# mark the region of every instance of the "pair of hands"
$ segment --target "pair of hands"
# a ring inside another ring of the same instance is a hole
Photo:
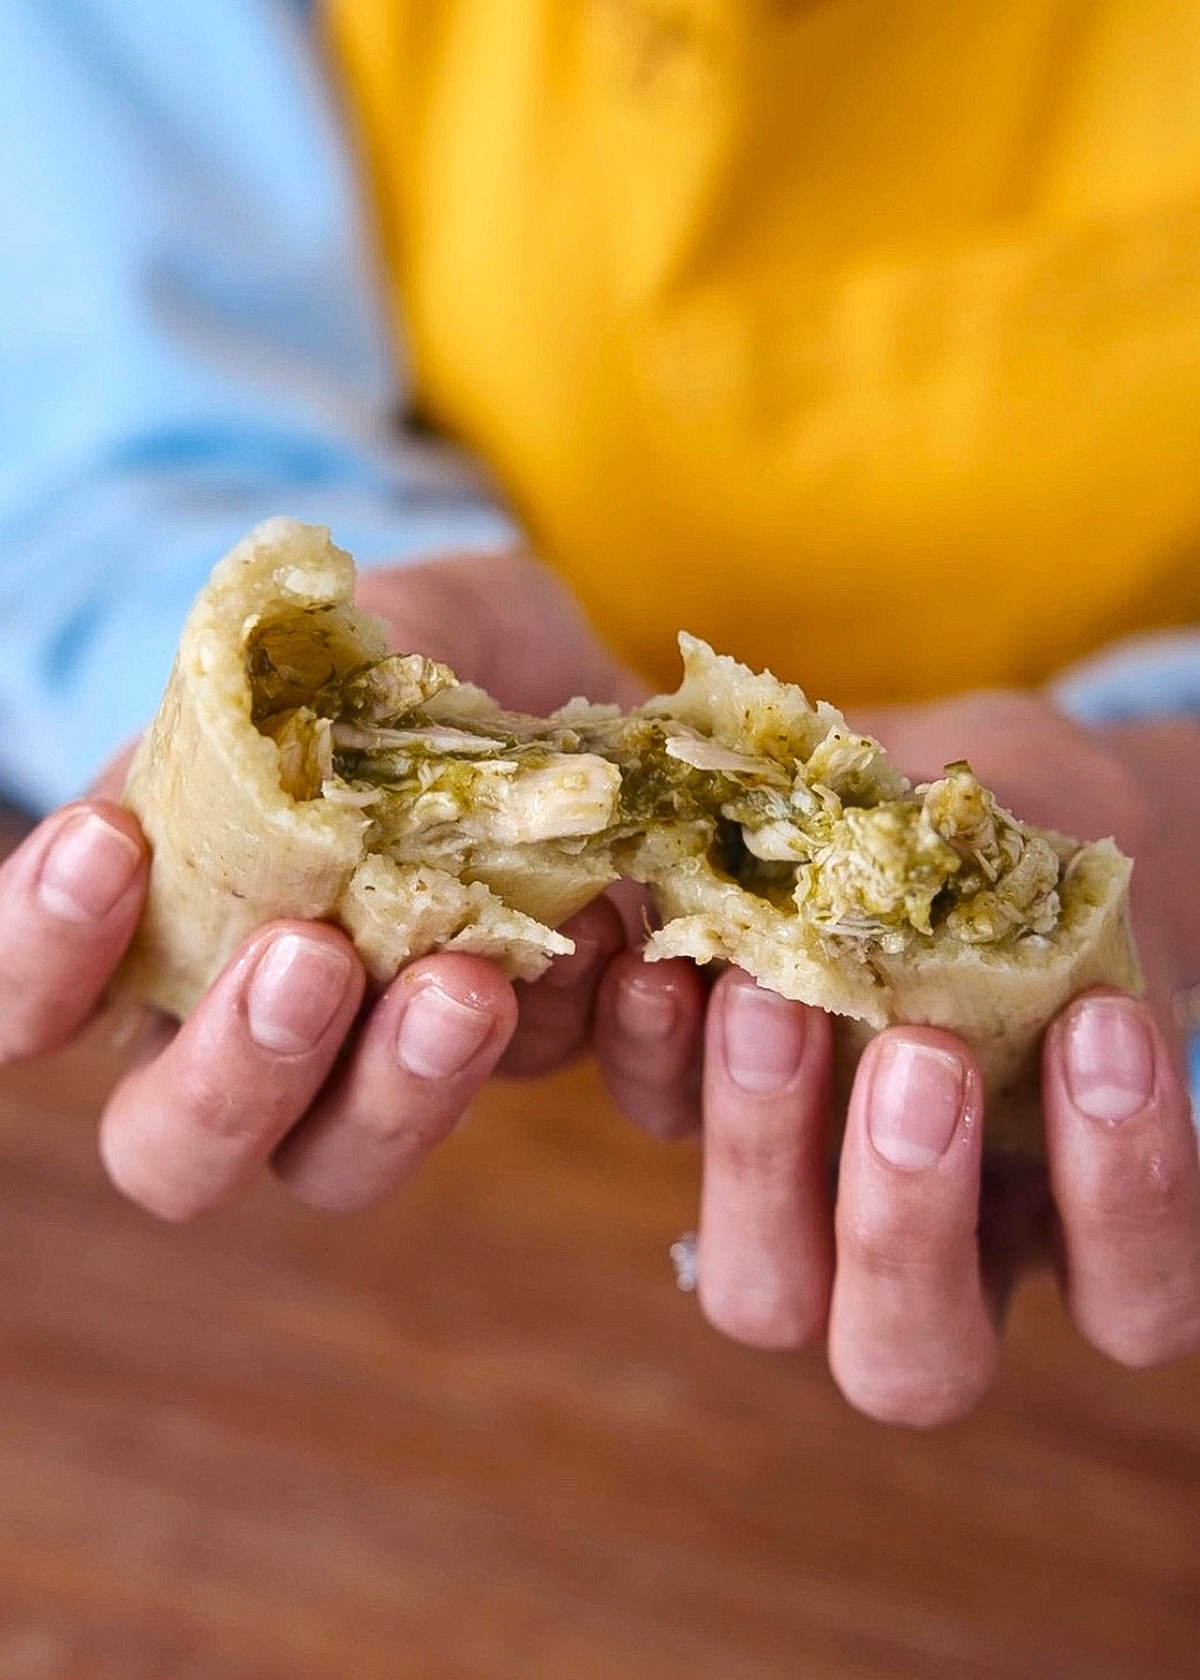
[[[1200,787],[1200,730],[1098,740],[1030,695],[997,693],[862,718],[919,779],[961,755],[1023,817],[1085,836],[1111,833],[1139,858],[1139,936],[1151,983],[1145,1003],[1105,992],[1075,1001],[1047,1034],[1044,1089],[1049,1171],[981,1183],[982,1114],[978,1074],[962,1044],[933,1029],[890,1029],[865,1052],[850,1102],[835,1199],[827,1174],[831,1071],[829,1020],[730,971],[713,986],[689,963],[643,963],[614,899],[597,900],[566,927],[577,947],[535,984],[511,986],[482,959],[446,954],[419,959],[365,1010],[363,969],[345,936],[326,924],[280,923],[256,932],[182,1028],[157,1021],[102,1116],[101,1153],[116,1185],[156,1215],[182,1220],[230,1199],[268,1164],[306,1205],[335,1213],[362,1208],[392,1193],[450,1131],[493,1070],[535,1076],[592,1047],[614,1098],[633,1121],[662,1139],[702,1134],[704,1157],[698,1259],[700,1305],[714,1326],[750,1346],[791,1350],[826,1334],[833,1372],[851,1403],[878,1419],[923,1426],[962,1416],[984,1394],[994,1371],[1001,1306],[1023,1268],[1048,1260],[1057,1265],[1071,1316],[1088,1339],[1121,1362],[1140,1367],[1200,1348],[1200,1158],[1168,1019],[1173,988],[1193,981],[1197,903],[1186,861],[1200,812],[1180,809],[1179,788]],[[0,1060],[42,1055],[70,1040],[92,1015],[141,911],[149,855],[135,819],[115,802],[122,771],[116,766],[93,798],[57,811],[0,867]],[[511,706],[543,713],[576,693],[633,704],[640,688],[606,653],[561,585],[535,563],[516,556],[463,556],[362,579],[362,603],[391,621],[396,643],[443,659]]]

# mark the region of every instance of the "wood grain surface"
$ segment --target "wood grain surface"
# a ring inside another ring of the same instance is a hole
[[[0,1348],[0,1680],[799,1680],[1194,1680],[1200,1672],[1200,1361],[1139,1377],[1113,1370],[1069,1332],[1050,1287],[1032,1286],[1017,1300],[1001,1382],[969,1423],[927,1437],[886,1430],[854,1417],[833,1389],[820,1356],[762,1357],[721,1342],[673,1286],[665,1249],[694,1216],[696,1153],[643,1141],[617,1122],[585,1067],[535,1087],[496,1086],[405,1197],[370,1215],[334,1222],[298,1210],[269,1182],[240,1206],[187,1227],[160,1227],[109,1191],[96,1164],[92,1125],[112,1060],[98,1039],[48,1069],[7,1073],[0,1094],[0,1177],[3,1331]]]

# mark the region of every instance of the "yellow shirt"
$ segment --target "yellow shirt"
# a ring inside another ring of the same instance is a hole
[[[1134,629],[1200,618],[1200,4],[1185,0],[389,0],[327,0],[327,23],[371,177],[382,242],[425,413],[488,461],[542,551],[571,581],[606,635],[655,681],[673,681],[678,626],[844,703],[932,694],[984,683],[1037,681],[1084,651]]]

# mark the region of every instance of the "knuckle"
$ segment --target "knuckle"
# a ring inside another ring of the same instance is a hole
[[[399,1101],[392,1103],[377,1100],[355,1112],[352,1117],[353,1128],[377,1151],[381,1149],[391,1169],[421,1160],[435,1148],[462,1117],[463,1108],[456,1106],[448,1110],[441,1108],[424,1111],[412,1108]]]
[[[762,1125],[745,1126],[709,1126],[703,1142],[707,1169],[735,1183],[784,1185],[796,1178],[802,1148],[797,1129]]]
[[[839,1264],[848,1264],[867,1278],[885,1283],[906,1282],[943,1276],[969,1233],[945,1229],[932,1219],[916,1219],[907,1208],[897,1206],[890,1198],[880,1197],[850,1213],[839,1210],[837,1233]]]
[[[223,1141],[236,1141],[244,1135],[246,1128],[245,1105],[230,1092],[207,1078],[192,1081],[181,1095],[180,1110],[188,1122],[198,1130],[211,1137]]]
[[[1087,1225],[1111,1239],[1154,1244],[1163,1232],[1175,1228],[1186,1215],[1195,1164],[1189,1173],[1181,1163],[1173,1161],[1159,1149],[1149,1149],[1130,1157],[1123,1156],[1091,1185],[1080,1201],[1080,1211]]]
[[[178,1124],[182,1123],[219,1143],[241,1143],[258,1134],[273,1117],[278,1103],[265,1088],[249,1095],[236,1084],[223,1082],[215,1069],[191,1068],[180,1081],[175,1104]]]
[[[593,1048],[604,1078],[624,1091],[641,1094],[650,1106],[682,1100],[699,1107],[702,1091],[702,1071],[699,1057],[690,1042],[638,1044],[603,1032],[595,1037]]]

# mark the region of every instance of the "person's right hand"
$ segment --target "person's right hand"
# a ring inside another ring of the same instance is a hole
[[[833,1050],[830,1017],[764,989],[733,968],[711,986],[682,958],[649,965],[629,951],[610,965],[599,994],[594,1043],[610,1088],[627,1115],[658,1136],[698,1135],[704,1155],[694,1279],[701,1311],[718,1330],[747,1345],[784,1352],[825,1339],[832,1373],[849,1402],[872,1418],[909,1426],[939,1425],[967,1415],[993,1382],[1008,1294],[1026,1271],[1050,1265],[1079,1333],[1116,1362],[1137,1369],[1200,1352],[1200,1154],[1171,1015],[1171,992],[1200,978],[1200,901],[1193,870],[1200,727],[1192,721],[1092,735],[1035,695],[996,691],[882,713],[868,722],[915,780],[934,779],[946,762],[964,756],[1004,803],[1033,822],[1093,839],[1110,833],[1137,862],[1132,904],[1147,985],[1144,999],[1099,987],[1070,1001],[1047,1031],[1042,1058],[1045,1163],[994,1158],[985,1172],[982,1076],[968,1046],[930,1026],[891,1026],[872,1040],[857,1066],[832,1186]]]
[[[561,1062],[584,1046],[600,972],[623,943],[620,916],[605,900],[589,907],[568,925],[580,948],[520,995],[486,960],[461,954],[430,955],[414,962],[367,1008],[363,967],[345,934],[329,924],[288,921],[261,927],[247,940],[182,1027],[162,1017],[151,1021],[133,1065],[109,1097],[101,1122],[101,1151],[113,1182],[143,1207],[167,1219],[184,1219],[229,1200],[269,1162],[304,1203],[332,1212],[373,1204],[404,1181],[457,1122],[516,1034],[513,1055],[529,1071]],[[100,779],[95,795],[52,813],[0,867],[0,1063],[44,1056],[70,1043],[93,1017],[139,919],[146,888],[150,854],[135,817],[118,803],[127,754]],[[564,588],[540,565],[516,553],[450,557],[422,566],[368,574],[362,581],[361,602],[390,621],[396,644],[444,659],[509,705],[544,713],[577,693],[630,702],[638,687],[605,653]]]

